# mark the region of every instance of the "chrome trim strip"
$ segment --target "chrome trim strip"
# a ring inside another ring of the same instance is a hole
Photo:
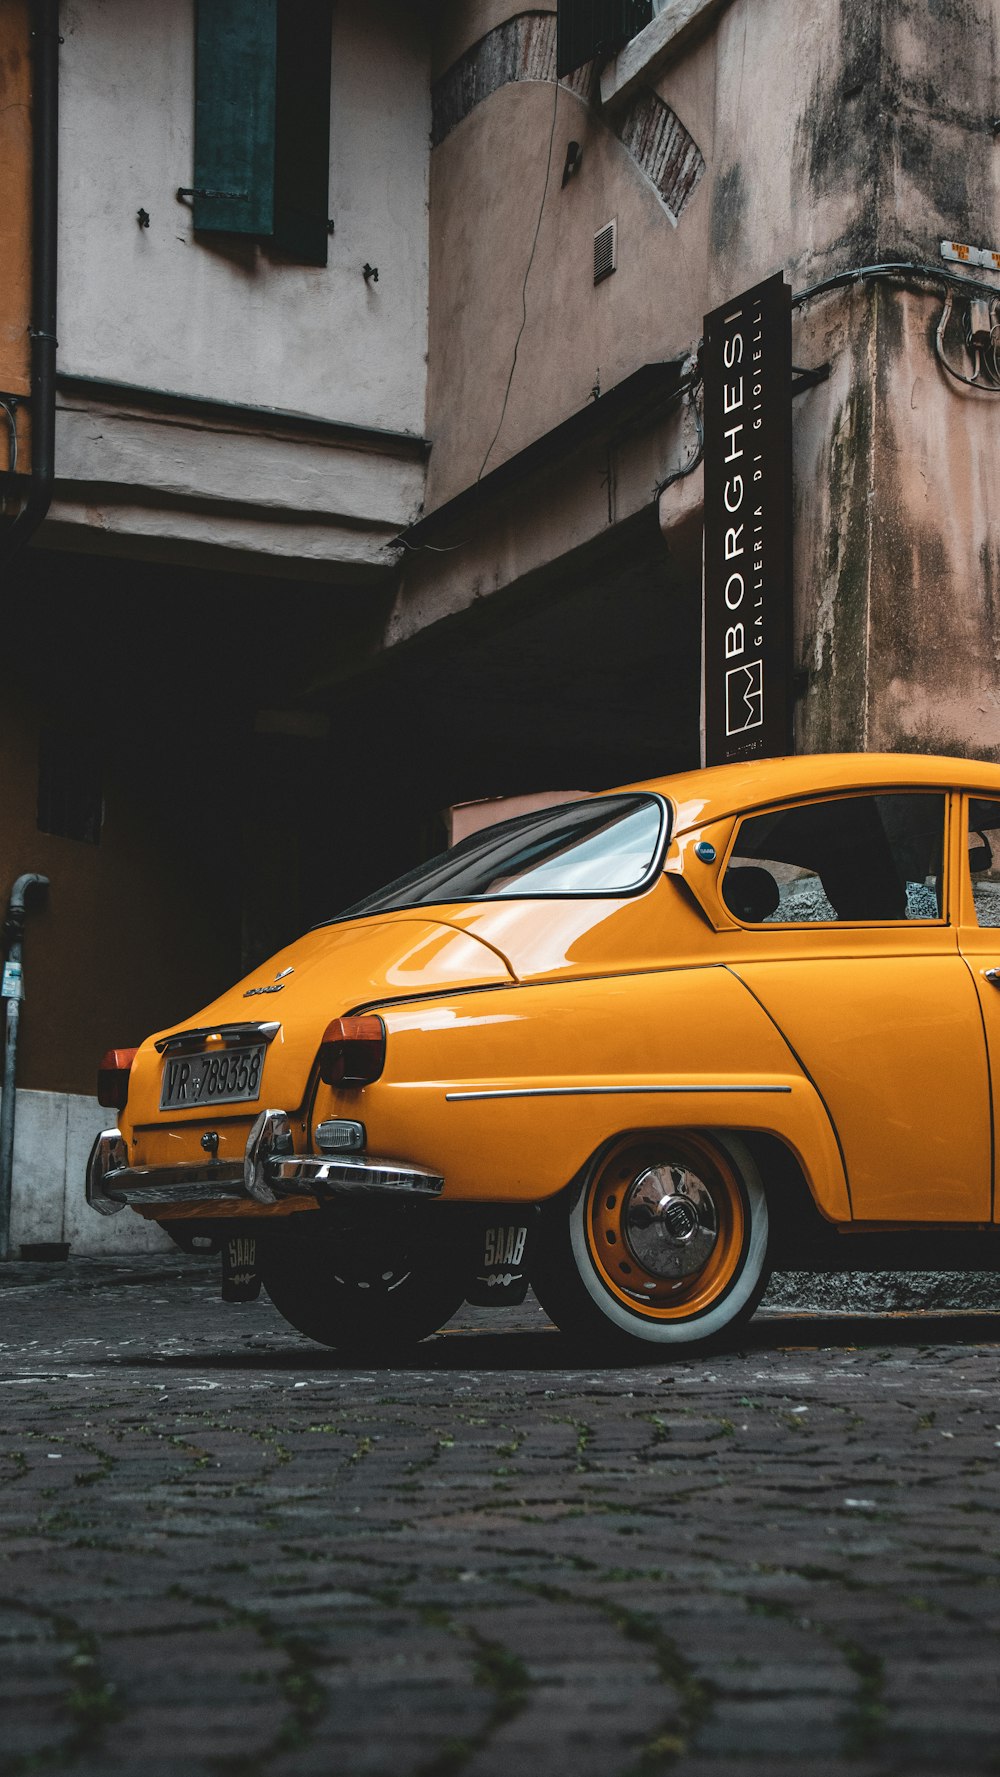
[[[276,1021],[261,1022],[231,1022],[180,1031],[159,1039],[153,1045],[160,1054],[193,1046],[203,1042],[210,1037],[217,1037],[225,1044],[238,1043],[253,1039],[270,1043],[281,1028],[280,1022]]]
[[[165,1205],[193,1203],[249,1201],[240,1183],[233,1185],[204,1179],[183,1184],[178,1181],[157,1182],[137,1181],[133,1175],[125,1175],[132,1182],[118,1182],[112,1174],[104,1183],[109,1201],[115,1205]]]
[[[274,1159],[267,1166],[267,1181],[281,1193],[294,1194],[302,1189],[322,1191],[323,1187],[336,1193],[368,1192],[437,1197],[443,1189],[444,1178],[426,1169],[409,1164],[367,1156],[363,1159],[345,1155],[323,1156],[300,1155]]]
[[[127,1164],[127,1147],[119,1130],[116,1126],[99,1134],[96,1138],[89,1156],[86,1171],[85,1195],[88,1205],[98,1213],[108,1215],[117,1214],[124,1204],[105,1196],[104,1187],[105,1178],[111,1171],[120,1169]]]
[[[512,1099],[544,1097],[639,1094],[710,1094],[735,1093],[788,1094],[792,1089],[790,1085],[744,1084],[704,1084],[698,1085],[664,1084],[660,1085],[583,1086],[517,1089],[499,1089],[450,1092],[445,1094],[446,1102],[492,1099]]]
[[[115,1214],[126,1205],[160,1205],[238,1201],[264,1208],[284,1197],[308,1195],[321,1199],[346,1193],[428,1198],[439,1197],[444,1185],[444,1177],[418,1165],[373,1156],[272,1154],[266,1145],[275,1121],[285,1113],[271,1112],[263,1114],[259,1142],[245,1159],[216,1162],[205,1161],[152,1166],[128,1166],[124,1141],[117,1129],[103,1132],[94,1144],[87,1169],[87,1201],[102,1214]]]
[[[179,1163],[173,1165],[121,1167],[110,1170],[104,1177],[105,1188],[117,1188],[116,1179],[120,1175],[122,1180],[141,1189],[153,1191],[161,1186],[184,1187],[206,1184],[217,1188],[243,1184],[243,1161],[228,1161],[212,1163],[207,1160],[202,1162]]]

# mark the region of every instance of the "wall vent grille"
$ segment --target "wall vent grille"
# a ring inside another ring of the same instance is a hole
[[[594,237],[594,284],[598,283],[617,269],[617,220],[612,220],[597,231]]]

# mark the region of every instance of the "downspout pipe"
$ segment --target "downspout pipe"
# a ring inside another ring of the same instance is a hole
[[[20,1008],[23,995],[21,970],[26,897],[30,891],[44,892],[49,886],[48,877],[35,873],[25,873],[18,877],[11,892],[5,927],[7,942],[7,958],[3,976],[3,995],[6,1007],[2,1096],[0,1103],[0,1263],[10,1257],[11,1200],[16,1100],[16,1065]]]
[[[59,43],[59,0],[32,0],[33,89],[32,94],[32,311],[30,329],[31,367],[31,470],[27,496],[20,512],[0,536],[0,566],[9,567],[42,524],[51,503],[54,473],[58,207]]]

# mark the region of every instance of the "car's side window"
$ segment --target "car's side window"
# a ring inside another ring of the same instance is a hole
[[[1000,802],[971,798],[969,804],[968,835],[968,854],[977,924],[981,927],[1000,927]]]
[[[945,795],[917,792],[841,797],[777,809],[742,820],[722,883],[722,896],[729,910],[743,923],[762,924],[927,920],[942,917],[942,871]]]

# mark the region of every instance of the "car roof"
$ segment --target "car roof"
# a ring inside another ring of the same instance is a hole
[[[840,791],[910,788],[968,789],[1000,799],[1000,765],[950,756],[898,753],[832,753],[796,755],[706,768],[626,786],[633,790],[651,790],[667,798],[677,810],[673,829],[679,833],[746,810],[782,800]]]

